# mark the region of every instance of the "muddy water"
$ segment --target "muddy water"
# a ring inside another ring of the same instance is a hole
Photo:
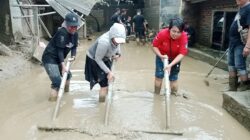
[[[225,90],[227,73],[224,71],[216,69],[208,80],[210,84],[207,87],[204,83],[205,76],[211,67],[206,63],[186,57],[182,64],[180,76],[180,93],[184,94],[189,98],[171,96],[171,115],[171,120],[170,129],[184,132],[184,136],[161,135],[135,132],[134,130],[163,131],[165,128],[165,107],[164,96],[158,95],[153,95],[154,65],[154,55],[149,46],[137,46],[132,42],[123,46],[123,56],[119,61],[115,63],[115,74],[116,78],[113,90],[113,100],[110,113],[108,126],[104,126],[105,103],[98,103],[98,91],[99,87],[95,86],[90,92],[88,82],[84,81],[83,71],[85,58],[85,54],[86,48],[92,43],[84,40],[79,48],[77,60],[72,66],[73,77],[70,87],[70,92],[64,95],[60,110],[56,120],[52,122],[52,115],[54,110],[55,104],[47,101],[49,90],[49,80],[44,70],[41,66],[37,66],[28,74],[21,75],[15,79],[11,79],[0,85],[1,90],[0,107],[0,139],[25,140],[65,140],[72,139],[76,140],[85,139],[106,140],[129,139],[143,140],[152,139],[163,140],[167,139],[178,140],[233,140],[237,139],[246,140],[250,139],[250,133],[225,111],[222,108],[222,91]],[[38,127],[47,128],[58,128],[63,131],[41,131],[37,129]]]

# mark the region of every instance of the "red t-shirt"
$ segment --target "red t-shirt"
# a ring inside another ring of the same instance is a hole
[[[173,60],[176,56],[180,54],[187,55],[188,50],[187,49],[187,44],[188,40],[187,33],[183,31],[180,37],[181,38],[176,39],[172,39],[170,36],[170,31],[167,27],[166,29],[161,30],[154,39],[152,43],[153,45],[153,47],[157,47],[162,55],[166,55],[170,58],[169,59]]]

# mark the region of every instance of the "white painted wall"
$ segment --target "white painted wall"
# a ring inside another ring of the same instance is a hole
[[[18,18],[18,19],[12,17],[15,16],[21,16],[21,11],[19,7],[14,7],[11,5],[16,4],[17,6],[17,4],[16,0],[9,0],[10,6],[10,12],[12,24],[12,30],[14,35],[16,32],[19,32],[23,34],[23,32],[22,19]]]

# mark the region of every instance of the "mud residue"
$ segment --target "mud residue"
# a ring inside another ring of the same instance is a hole
[[[1,112],[0,119],[0,139],[27,140],[65,140],[69,139],[80,140],[84,139],[93,140],[113,140],[128,139],[139,140],[152,139],[163,140],[167,139],[180,140],[199,140],[203,139],[210,140],[233,139],[249,139],[250,135],[248,131],[235,120],[221,107],[222,101],[222,92],[226,86],[227,76],[227,72],[219,69],[215,69],[208,79],[211,84],[207,87],[203,81],[207,73],[211,66],[203,62],[187,57],[182,61],[179,83],[179,92],[188,96],[188,100],[180,96],[171,96],[170,101],[170,129],[183,132],[183,136],[170,135],[157,133],[145,133],[149,131],[158,132],[166,131],[165,97],[162,95],[153,95],[154,81],[154,55],[149,44],[142,46],[138,46],[132,41],[128,44],[122,46],[122,57],[119,61],[115,63],[115,77],[112,102],[110,110],[108,125],[104,126],[105,103],[98,103],[98,91],[100,87],[97,84],[91,92],[89,88],[89,83],[84,80],[84,67],[86,50],[94,40],[90,41],[84,40],[80,44],[76,61],[72,65],[72,70],[73,78],[70,85],[70,92],[64,94],[56,120],[52,121],[52,115],[55,108],[55,103],[47,101],[50,90],[50,81],[43,67],[39,66],[33,68],[27,73],[21,73],[20,76],[6,80],[0,84],[1,89],[0,108]],[[14,59],[13,63],[19,61]],[[163,87],[161,93],[164,93]]]

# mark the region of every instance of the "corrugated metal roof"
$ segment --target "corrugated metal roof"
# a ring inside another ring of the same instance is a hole
[[[66,14],[74,9],[84,14],[85,15],[89,15],[90,12],[93,7],[97,1],[98,0],[46,0],[48,4],[64,18]],[[84,21],[80,19],[82,18],[80,17],[79,16],[80,25],[82,26],[84,23]]]
[[[73,8],[78,11],[84,14],[85,15],[90,15],[88,14],[92,11],[91,10],[98,0],[55,0],[59,3],[65,6]]]
[[[63,17],[65,17],[65,15],[70,11],[68,10],[60,4],[58,3],[54,0],[45,0],[47,1],[49,5],[51,5],[52,8],[56,11]]]

